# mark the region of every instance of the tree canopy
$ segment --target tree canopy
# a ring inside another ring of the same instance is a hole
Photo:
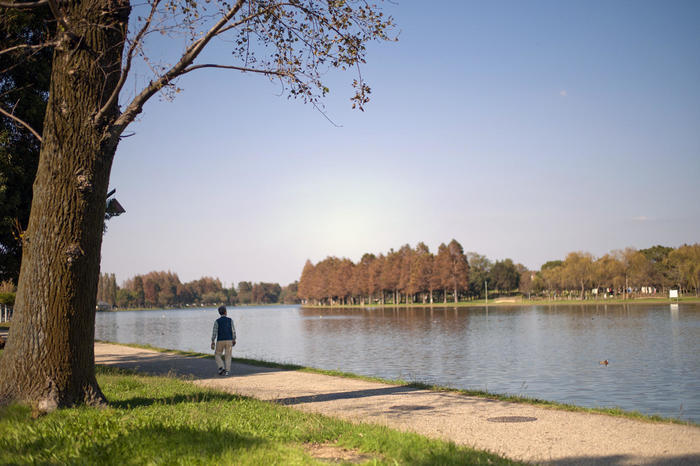
[[[27,57],[21,47],[0,54],[0,112],[5,112],[0,120],[0,282],[10,280],[16,284],[19,276],[23,234],[28,224],[33,187],[39,156],[40,142],[28,127],[20,124],[8,114],[28,123],[29,127],[41,134],[48,95],[51,66],[51,47],[39,48]],[[4,12],[0,19],[0,50],[8,50],[10,43],[31,47],[39,46],[46,41],[53,27],[50,9],[46,7],[29,11],[11,10]]]
[[[174,96],[180,91],[179,78],[201,69],[216,69],[257,74],[281,83],[287,95],[321,108],[323,98],[329,91],[325,81],[331,68],[353,71],[351,104],[362,111],[372,92],[360,73],[369,40],[387,40],[394,21],[376,5],[360,0],[247,0],[197,2],[193,0],[148,0],[140,3],[127,0],[41,0],[31,1],[1,0],[0,19],[49,6],[52,24],[35,42],[24,33],[30,29],[14,28],[3,36],[0,57],[13,57],[0,71],[4,84],[20,62],[28,65],[37,54],[53,52],[47,104],[42,126],[7,101],[0,101],[3,125],[13,125],[1,138],[23,127],[41,143],[26,231],[22,224],[22,259],[13,324],[0,371],[0,402],[24,401],[46,411],[75,404],[102,404],[105,400],[95,379],[93,350],[95,307],[99,280],[100,254],[110,173],[117,147],[126,130],[154,95]],[[23,89],[40,89],[40,75],[26,74],[12,86]],[[179,53],[163,46],[160,36],[181,38],[185,46]],[[229,53],[212,62],[215,54],[204,53],[214,41],[229,47]],[[132,70],[140,63],[153,74],[143,83],[133,80]],[[153,298],[152,286],[144,280],[143,291],[146,303]],[[127,81],[134,92],[124,92]]]

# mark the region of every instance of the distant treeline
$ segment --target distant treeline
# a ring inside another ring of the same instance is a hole
[[[436,255],[430,252],[428,246],[421,242],[414,249],[407,245],[402,246],[398,251],[391,250],[385,255],[364,254],[357,264],[346,258],[329,257],[315,265],[308,260],[303,269],[299,284],[299,296],[304,303],[327,304],[406,303],[444,301],[451,300],[456,302],[470,291],[470,277],[469,262],[460,243],[453,239],[449,244],[441,244]],[[506,285],[509,289],[518,286],[519,278],[517,267],[508,261],[515,277],[501,277],[514,280]]]
[[[661,295],[671,288],[679,289],[681,293],[694,292],[697,296],[700,285],[700,244],[686,245],[676,248],[657,246],[641,250],[629,248],[610,252],[597,259],[587,252],[571,252],[565,259],[546,262],[539,271],[532,271],[510,259],[493,262],[484,256],[473,252],[464,253],[461,245],[454,239],[448,244],[441,244],[434,255],[422,241],[414,249],[407,245],[384,254],[365,254],[357,264],[346,258],[329,257],[315,264],[307,260],[299,281],[298,294],[303,303],[318,304],[416,303],[457,301],[484,297],[488,287],[489,295],[508,295],[520,293],[529,296],[580,298],[618,296]]]
[[[700,244],[686,245],[675,248],[658,245],[640,250],[630,248],[612,251],[598,258],[587,252],[571,252],[562,260],[548,261],[536,272],[509,259],[494,262],[482,255],[472,252],[465,253],[460,243],[453,239],[449,244],[441,244],[434,255],[423,242],[412,248],[408,245],[377,255],[367,253],[356,263],[346,258],[329,257],[315,264],[306,261],[300,280],[282,288],[278,283],[239,282],[237,287],[224,288],[218,278],[205,277],[183,284],[173,272],[153,272],[128,279],[118,288],[114,274],[102,274],[100,278],[97,298],[102,304],[124,308],[148,308],[181,307],[192,305],[297,303],[322,304],[378,304],[450,302],[483,298],[488,287],[489,296],[521,294],[529,297],[570,298],[582,299],[601,296],[632,297],[644,295],[667,296],[668,289],[678,289],[681,294],[700,294]]]
[[[205,277],[190,282],[182,283],[176,273],[154,271],[143,275],[137,275],[125,281],[121,287],[117,286],[115,274],[102,274],[99,281],[97,298],[98,304],[108,307],[131,308],[149,308],[182,307],[191,305],[244,304],[298,303],[296,282],[282,288],[278,283],[255,283],[244,281],[238,283],[238,287],[224,288],[219,278]]]
[[[644,295],[666,295],[669,289],[677,289],[682,294],[700,294],[700,243],[691,245],[684,245],[677,248],[666,247],[659,245],[640,250],[629,248],[622,250],[616,250],[597,258],[587,252],[571,252],[563,261],[557,260],[545,263],[535,275],[529,291],[549,296],[575,296],[582,299],[590,295],[611,294],[626,298]]]

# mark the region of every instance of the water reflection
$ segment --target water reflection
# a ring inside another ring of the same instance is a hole
[[[677,311],[667,305],[522,306],[518,307],[454,308],[309,309],[290,306],[229,309],[239,336],[234,355],[346,371],[395,379],[413,380],[459,388],[485,389],[492,392],[518,394],[587,406],[619,406],[625,409],[700,420],[700,305],[679,304]],[[96,333],[99,338],[114,341],[145,343],[163,347],[208,352],[212,324],[218,315],[214,309],[194,310],[98,313]],[[608,367],[598,363],[604,360],[610,361]]]

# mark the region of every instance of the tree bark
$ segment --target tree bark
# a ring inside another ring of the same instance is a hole
[[[65,25],[54,53],[50,92],[44,126],[43,137],[29,223],[24,242],[24,249],[13,322],[0,369],[0,402],[18,401],[30,404],[40,411],[50,411],[58,407],[80,404],[102,404],[105,399],[96,381],[94,367],[94,321],[106,196],[112,163],[119,135],[111,133],[109,124],[119,115],[116,103],[107,113],[107,119],[98,123],[92,118],[106,102],[116,85],[121,67],[121,59],[129,12],[128,0],[88,0],[63,5]]]

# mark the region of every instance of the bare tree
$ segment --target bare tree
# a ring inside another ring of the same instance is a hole
[[[3,45],[0,54],[23,49],[28,55],[43,47],[54,47],[48,105],[42,134],[40,155],[29,222],[24,239],[24,249],[13,325],[0,370],[0,399],[25,401],[44,411],[75,404],[102,404],[105,399],[95,379],[93,341],[96,297],[106,196],[113,158],[125,130],[152,97],[160,92],[170,97],[179,91],[177,79],[199,69],[212,68],[258,74],[279,81],[290,96],[318,106],[328,90],[322,79],[328,68],[355,69],[353,106],[362,109],[369,99],[370,89],[363,80],[358,67],[364,62],[367,41],[385,40],[393,22],[377,6],[358,0],[249,0],[197,2],[193,0],[148,0],[133,6],[129,0],[0,0],[0,16],[6,11],[49,5],[56,22],[56,32],[42,45],[29,47],[17,42]],[[186,47],[170,64],[163,64],[149,49],[158,33],[185,35]],[[153,77],[129,100],[124,100],[124,89],[136,60],[142,59],[153,71]],[[201,61],[203,51],[216,39],[232,45],[227,63],[210,63]],[[28,125],[10,112],[4,111],[5,118]]]

